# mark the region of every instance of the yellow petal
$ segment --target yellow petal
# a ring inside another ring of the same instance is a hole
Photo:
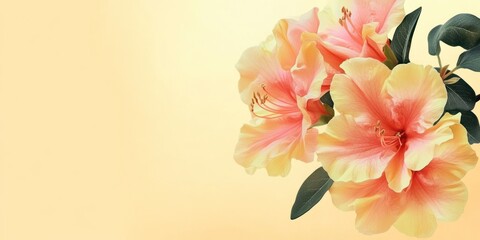
[[[431,210],[423,205],[419,204],[415,202],[409,202],[407,207],[397,220],[394,225],[399,231],[410,236],[419,237],[428,237],[432,236],[437,226],[437,222],[435,216]]]
[[[405,162],[406,166],[411,170],[418,171],[422,169],[429,164],[432,160],[434,156],[435,147],[453,138],[453,132],[449,127],[455,124],[459,124],[459,116],[453,116],[447,113],[436,125],[428,129],[421,134],[412,134],[408,139],[406,143]]]
[[[458,182],[447,186],[442,186],[437,190],[438,194],[430,201],[428,203],[430,207],[435,215],[437,219],[445,221],[453,221],[458,219],[463,212],[468,198],[468,194],[467,190],[465,186],[462,182]]]
[[[356,118],[361,117],[371,118],[374,122],[387,118],[391,118],[391,112],[389,108],[389,102],[384,90],[385,81],[389,76],[391,71],[382,63],[376,60],[367,58],[355,58],[346,61],[340,65],[346,74],[338,74],[334,76],[331,86],[331,94],[332,98],[335,103],[335,107],[340,113],[344,113],[352,115]],[[388,121],[382,121],[383,124],[388,124]]]
[[[392,149],[383,147],[380,141],[373,130],[373,126],[363,126],[356,123],[352,116],[346,115],[340,115],[334,117],[329,123],[325,132],[319,135],[319,145],[317,151],[318,159],[334,181],[349,181],[360,182],[371,179],[375,179],[381,176],[388,163],[395,153]]]
[[[408,129],[403,129],[408,135],[412,132],[421,133],[426,129],[432,127],[435,122],[439,119],[443,112],[447,99],[447,94],[445,86],[438,72],[430,66],[425,67],[417,64],[410,63],[398,65],[393,69],[391,74],[387,81],[387,90],[390,95],[394,104],[394,109],[397,115],[398,120],[402,126],[406,126]]]

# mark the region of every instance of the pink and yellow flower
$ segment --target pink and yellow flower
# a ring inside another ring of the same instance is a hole
[[[381,177],[384,173],[390,188],[396,192],[400,192],[409,186],[414,171],[420,171],[432,161],[435,147],[454,137],[449,127],[454,123],[443,119],[434,124],[442,116],[447,97],[447,93],[443,82],[438,73],[432,67],[413,64],[401,64],[391,70],[378,60],[363,58],[354,58],[344,62],[341,66],[345,73],[334,76],[330,92],[338,114],[329,123],[325,132],[319,136],[318,156],[324,167],[334,181],[347,181],[360,182]]]
[[[239,89],[243,101],[249,105],[253,119],[242,127],[239,141],[236,147],[234,158],[251,173],[260,168],[266,168],[270,175],[280,175],[284,176],[289,172],[291,159],[294,158],[306,162],[313,161],[318,132],[313,126],[325,116],[330,115],[320,101],[320,91],[323,80],[326,76],[323,58],[316,46],[315,42],[301,41],[300,36],[303,31],[315,31],[318,27],[317,10],[313,9],[298,20],[281,20],[274,31],[275,38],[271,38],[261,45],[246,50],[237,65],[237,69],[240,73]]]
[[[332,0],[327,5],[319,14],[320,26],[319,24],[318,34],[305,34],[304,39],[315,39],[317,42],[317,47],[325,59],[327,66],[328,76],[324,83],[324,90],[328,90],[330,82],[334,74],[343,72],[340,66],[345,60],[356,57],[367,57],[379,60],[383,62],[386,58],[383,52],[383,47],[387,44],[389,31],[399,25],[405,15],[404,8],[404,0],[352,0],[342,1]]]
[[[468,170],[472,169],[476,165],[477,156],[467,141],[466,130],[460,125],[458,116],[453,117],[448,115],[442,119],[455,123],[449,127],[453,134],[453,138],[435,147],[432,161],[426,166],[420,170],[412,172],[412,178],[408,187],[399,193],[390,189],[387,178],[383,174],[380,178],[359,183],[349,182],[335,182],[330,190],[333,202],[339,208],[343,210],[355,210],[357,215],[356,224],[358,230],[366,234],[374,234],[387,231],[392,225],[400,231],[410,236],[423,237],[431,236],[436,228],[437,220],[446,221],[456,220],[462,213],[467,200],[467,190],[461,180]]]

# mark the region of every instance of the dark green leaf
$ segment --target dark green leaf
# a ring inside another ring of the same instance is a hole
[[[452,84],[445,84],[447,91],[448,97],[447,102],[445,107],[445,111],[449,112],[456,111],[469,111],[473,109],[475,105],[476,101],[476,96],[474,91],[471,86],[458,76],[452,73],[446,80],[453,78],[460,78],[456,83]]]
[[[322,103],[326,104],[332,108],[333,108],[334,104],[334,103],[331,97],[330,91],[326,92],[320,99]]]
[[[314,206],[317,204],[332,185],[333,181],[328,175],[326,171],[321,166],[311,174],[304,182],[300,188],[297,194],[295,202],[292,208],[291,215],[291,219],[293,220],[301,216],[310,210]]]
[[[453,46],[460,46],[465,49],[470,49],[480,44],[480,19],[473,15],[463,13],[465,14],[459,14],[455,16],[442,25],[437,26],[431,30],[428,36],[429,52],[432,55],[438,55],[440,52],[440,41],[442,41],[448,45]]]
[[[479,72],[480,70],[480,45],[477,46],[469,50],[464,52],[460,55],[458,60],[457,63],[457,67],[460,68],[464,68]]]
[[[461,124],[466,128],[468,136],[468,140],[470,144],[480,143],[480,127],[479,122],[476,116],[473,112],[469,111],[467,112],[462,112],[461,120]]]
[[[409,58],[409,54],[411,45],[411,43],[416,26],[417,23],[422,10],[421,7],[407,15],[405,17],[402,22],[397,28],[392,39],[391,48],[395,54],[397,59],[399,63],[408,63],[410,62]]]
[[[438,55],[440,52],[440,46],[438,36],[439,35],[438,32],[442,26],[443,25],[438,25],[431,30],[428,35],[428,48],[429,54],[434,55]]]
[[[399,63],[395,54],[391,48],[387,43],[383,48],[383,51],[386,57],[386,59],[383,63],[388,67],[391,69],[393,69]]]

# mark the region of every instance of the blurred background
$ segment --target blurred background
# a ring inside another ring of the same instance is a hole
[[[260,42],[266,37],[279,19],[298,16],[316,6],[322,8],[326,1],[224,0],[182,0],[178,1],[154,0],[14,1],[0,0],[0,239],[11,240],[81,240],[220,239],[286,239],[409,239],[392,228],[388,233],[368,237],[356,232],[353,212],[342,212],[334,207],[328,194],[315,208],[299,219],[291,222],[289,215],[297,190],[305,178],[320,165],[316,162],[308,164],[295,161],[288,177],[268,177],[265,171],[259,171],[253,176],[248,175],[232,158],[241,125],[249,119],[248,108],[240,101],[237,89],[238,74],[234,67],[243,50]],[[412,48],[411,58],[413,62],[437,65],[437,59],[428,55],[426,38],[430,29],[462,11],[480,15],[480,2],[471,0],[444,1],[426,0],[421,1],[407,0],[406,11],[411,12],[422,4],[423,12],[418,24]],[[479,239],[480,165],[466,176],[465,182],[470,191],[469,201],[461,218],[456,222],[440,224],[432,239]],[[442,54],[443,62],[455,65],[460,49],[444,48]],[[480,73],[458,72],[480,92]]]

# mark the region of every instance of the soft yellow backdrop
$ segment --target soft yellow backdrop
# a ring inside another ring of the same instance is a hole
[[[294,163],[290,176],[283,178],[270,178],[263,170],[250,177],[233,161],[232,157],[240,126],[249,118],[248,109],[240,102],[236,87],[238,77],[234,65],[244,49],[260,42],[270,31],[278,19],[299,15],[315,6],[323,7],[324,0],[311,1],[245,0],[184,0],[180,1],[154,0],[69,1],[59,0],[32,1],[22,0],[10,1],[0,0],[0,155],[1,169],[0,202],[0,240],[73,240],[222,239],[275,240],[308,239],[409,239],[393,229],[385,234],[369,237],[357,233],[354,226],[354,213],[337,211],[328,196],[310,212],[296,221],[289,220],[289,212],[297,190],[303,181],[319,164]],[[426,35],[430,29],[457,13],[468,12],[480,15],[480,2],[475,0],[442,1],[428,0],[421,1],[407,0],[406,8],[409,13],[421,3],[424,7],[412,49],[412,60],[419,63],[436,64],[436,59],[426,53]],[[441,223],[433,239],[478,239],[480,211],[480,165],[465,178],[471,196],[461,219],[452,223]],[[464,77],[480,91],[480,73],[465,72]],[[444,62],[455,63],[459,50],[446,50],[443,55]]]

